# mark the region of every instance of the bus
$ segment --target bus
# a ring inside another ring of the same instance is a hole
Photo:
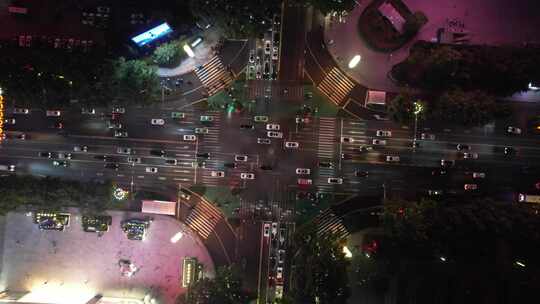
[[[532,195],[524,194],[520,193],[518,196],[518,201],[520,202],[529,203],[533,203],[540,204],[540,195]]]

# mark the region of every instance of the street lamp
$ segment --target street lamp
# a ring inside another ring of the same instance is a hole
[[[413,146],[413,151],[415,151],[417,138],[417,129],[418,115],[423,111],[423,107],[422,103],[418,100],[413,103],[414,108],[413,109],[413,113],[415,117],[414,124]]]

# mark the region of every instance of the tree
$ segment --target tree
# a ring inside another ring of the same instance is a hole
[[[459,89],[455,89],[444,93],[438,97],[438,99],[432,102],[432,110],[429,114],[430,118],[446,122],[450,122],[470,126],[478,126],[483,125],[492,121],[496,118],[508,115],[508,107],[500,104],[497,104],[494,97],[478,90],[474,91],[465,92]]]
[[[149,64],[142,60],[126,60],[122,56],[118,60],[112,61],[113,74],[112,75],[113,86],[116,90],[116,99],[128,104],[139,103],[148,104],[158,99],[159,93],[159,81],[156,72],[156,67]]]
[[[412,91],[406,89],[401,92],[395,97],[391,100],[388,106],[388,112],[392,120],[393,120],[401,124],[407,124],[411,122],[414,118],[414,102],[420,102],[414,95]],[[423,116],[426,111],[422,111],[418,117]]]
[[[349,263],[343,252],[343,246],[335,235],[323,236],[318,235],[314,224],[309,224],[295,234],[295,246],[292,251],[291,289],[290,294],[295,303],[345,303],[350,294],[350,290],[347,272],[347,267]]]
[[[229,266],[225,267],[217,268],[215,279],[204,278],[191,285],[188,292],[186,304],[226,304],[247,303],[254,298],[254,295],[246,291],[242,287],[242,280],[239,271],[233,266]]]
[[[156,48],[152,56],[152,59],[157,65],[162,66],[170,67],[179,64],[182,54],[181,47],[177,41],[172,41],[174,42],[165,43]]]
[[[423,12],[419,11],[415,11],[409,18],[408,17],[404,25],[404,32],[408,35],[415,35],[420,29],[428,20],[426,16]]]

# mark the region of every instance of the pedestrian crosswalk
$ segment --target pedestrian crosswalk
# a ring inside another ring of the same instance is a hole
[[[199,140],[200,150],[204,150],[206,145],[220,145],[220,129],[221,131],[220,125],[221,117],[219,111],[210,111],[204,114],[207,116],[212,117],[212,122],[202,125],[207,129],[208,133],[200,134],[198,137]]]
[[[186,221],[186,224],[192,229],[197,232],[200,237],[204,240],[208,238],[213,231],[218,222],[223,218],[222,214],[219,209],[208,202],[204,200],[200,200],[193,208]]]
[[[315,218],[314,222],[316,223],[317,227],[317,233],[322,236],[337,235],[339,239],[346,238],[349,234],[348,230],[344,225],[340,217],[334,214],[332,210],[329,208]]]
[[[319,117],[318,143],[318,147],[317,154],[318,158],[327,158],[331,159],[334,158],[336,151],[336,133],[337,123],[335,117]]]
[[[233,81],[233,78],[231,74],[228,70],[223,64],[221,60],[218,56],[215,56],[206,63],[200,67],[195,69],[195,73],[202,83],[207,90],[209,96],[213,95]]]
[[[280,84],[274,81],[256,80],[249,81],[248,97],[249,99],[262,98],[266,96],[274,98],[278,98],[282,100],[296,100],[301,101],[304,97],[304,89],[303,85],[292,85]]]
[[[355,86],[354,82],[349,79],[339,68],[333,67],[330,73],[326,74],[323,80],[317,87],[320,91],[330,99],[335,104],[340,106],[344,104],[346,100],[345,99],[350,93]]]

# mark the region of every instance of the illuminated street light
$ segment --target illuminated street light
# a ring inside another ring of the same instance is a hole
[[[173,243],[177,243],[183,236],[183,232],[179,231],[181,232],[178,232],[174,235],[171,237],[170,242]]]
[[[195,55],[193,51],[189,45],[187,44],[186,43],[183,47],[183,49],[189,57],[193,58]]]
[[[346,258],[352,258],[352,256],[353,256],[351,251],[349,250],[347,246],[343,246],[343,253],[344,253]]]
[[[422,104],[419,100],[418,100],[413,103],[414,108],[413,109],[413,114],[415,115],[414,126],[413,146],[413,150],[414,152],[416,148],[417,134],[417,127],[418,115],[422,112],[424,108]]]
[[[526,267],[525,263],[522,262],[518,260],[519,261],[515,261],[515,263],[516,265],[524,268],[525,267]]]
[[[361,60],[361,56],[359,55],[355,55],[350,61],[348,65],[349,69],[352,69],[356,67]]]

